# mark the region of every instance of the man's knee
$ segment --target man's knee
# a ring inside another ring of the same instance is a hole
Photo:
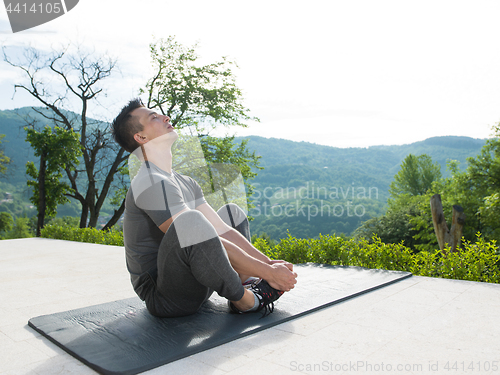
[[[179,243],[182,248],[198,244],[217,237],[219,237],[214,227],[200,211],[194,210],[188,210],[176,217],[172,224],[178,237]]]

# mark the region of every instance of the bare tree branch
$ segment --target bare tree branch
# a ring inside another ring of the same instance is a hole
[[[65,172],[74,193],[64,195],[81,203],[82,209],[79,226],[96,226],[100,211],[108,194],[113,188],[114,176],[126,162],[125,151],[116,147],[115,143],[110,141],[111,135],[103,122],[90,120],[88,116],[89,109],[104,92],[103,81],[112,74],[116,66],[116,60],[77,48],[76,53],[70,52],[70,45],[46,55],[33,48],[25,48],[24,57],[20,62],[13,61],[3,47],[4,61],[23,72],[27,82],[18,82],[14,88],[24,90],[41,103],[47,110],[33,108],[34,112],[54,124],[58,124],[68,129],[78,128],[84,168],[70,170],[66,167]],[[75,101],[79,103],[76,125],[70,117],[75,111],[65,105]],[[47,74],[54,76],[56,80],[47,81]],[[119,178],[122,183],[127,182]]]

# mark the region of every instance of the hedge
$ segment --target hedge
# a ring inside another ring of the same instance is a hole
[[[500,256],[495,241],[487,242],[478,234],[475,242],[464,242],[462,248],[455,252],[451,253],[449,248],[432,252],[426,251],[415,253],[401,243],[397,244],[388,244],[381,242],[380,238],[373,236],[373,243],[363,240],[357,242],[352,239],[320,234],[318,239],[298,239],[288,234],[288,238],[282,239],[276,246],[270,246],[266,240],[258,237],[254,242],[254,246],[272,259],[283,259],[295,264],[310,262],[334,265],[357,266],[379,269],[409,271],[415,275],[473,281],[500,283]],[[109,245],[123,246],[123,232],[114,229],[104,231],[93,228],[78,228],[67,226],[46,225],[41,232],[42,237],[49,238]]]
[[[41,231],[41,237],[48,238],[72,241],[94,243],[108,245],[123,246],[123,236],[122,232],[114,229],[108,231],[104,231],[93,228],[81,228],[66,226],[46,225]]]
[[[500,283],[500,257],[495,241],[487,242],[478,234],[475,243],[467,242],[463,243],[463,248],[451,254],[450,247],[432,252],[426,251],[415,253],[401,243],[397,244],[385,244],[377,237],[373,236],[373,244],[365,240],[357,242],[352,239],[345,239],[340,237],[320,235],[318,239],[298,239],[289,235],[274,247],[269,246],[265,240],[259,238],[253,243],[257,248],[272,259],[283,259],[295,264],[299,263],[312,262],[334,265],[357,266],[369,268],[407,271],[412,272],[414,275],[495,283]]]

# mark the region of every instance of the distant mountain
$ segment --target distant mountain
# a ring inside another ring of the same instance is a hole
[[[467,157],[477,155],[487,139],[479,139],[461,136],[445,136],[429,138],[423,141],[402,145],[380,146],[372,146],[365,148],[339,148],[314,144],[306,142],[296,142],[283,139],[267,138],[256,136],[249,136],[244,138],[249,140],[249,148],[256,150],[258,154],[262,156],[262,165],[266,166],[290,164],[299,165],[319,166],[323,163],[325,167],[330,163],[341,165],[367,164],[377,169],[385,170],[387,166],[397,170],[401,161],[410,153],[415,155],[426,154],[430,156],[442,166],[442,173],[446,173],[446,164],[448,160],[459,160],[464,167]],[[236,137],[240,141],[243,137]]]
[[[454,136],[436,137],[406,145],[386,146],[374,146],[366,148],[338,148],[288,140],[250,136],[248,140],[248,147],[262,157],[261,166],[265,167],[251,183],[257,186],[255,195],[257,208],[249,212],[255,218],[251,226],[253,233],[258,235],[265,232],[275,239],[285,237],[287,228],[292,235],[302,238],[307,237],[315,237],[319,234],[350,234],[364,221],[371,217],[380,216],[385,212],[390,184],[398,170],[402,160],[410,153],[417,155],[426,154],[441,165],[442,174],[447,177],[446,164],[449,160],[458,160],[464,170],[466,166],[466,158],[478,155],[486,140]],[[283,211],[288,205],[288,212]]]
[[[297,142],[281,139],[250,136],[248,140],[248,148],[261,156],[261,164],[265,169],[258,172],[258,176],[250,182],[255,186],[254,203],[257,207],[249,212],[254,219],[251,224],[252,233],[258,235],[265,232],[275,239],[285,237],[287,229],[292,235],[303,238],[315,237],[319,234],[350,234],[364,221],[371,217],[378,216],[385,212],[389,186],[403,159],[410,153],[417,155],[425,153],[440,164],[443,174],[447,175],[446,166],[447,160],[459,160],[462,168],[466,168],[466,158],[478,155],[486,140],[455,136],[437,137],[405,145],[387,146],[374,146],[366,148],[338,148],[303,142]],[[29,160],[34,160],[33,151],[25,140],[24,121],[15,111],[0,111],[0,134],[7,134],[2,143],[5,153],[13,162],[8,168],[10,172],[8,178],[0,178],[0,200],[6,192],[20,194],[26,190],[25,164]],[[34,114],[28,107],[19,111],[25,114]],[[39,121],[49,122],[38,115]],[[244,138],[235,138],[239,143]],[[25,193],[23,199],[28,200]]]

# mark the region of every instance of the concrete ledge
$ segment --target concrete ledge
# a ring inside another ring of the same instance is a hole
[[[327,373],[344,374],[377,373],[412,374],[469,373],[500,373],[500,285],[414,276],[395,284],[253,335],[184,359],[148,372],[148,374],[182,374],[191,373],[214,374],[314,374]],[[95,374],[91,370],[27,327],[27,320],[33,317],[135,296],[125,266],[124,248],[120,247],[36,238],[0,241],[0,369],[0,374]]]

